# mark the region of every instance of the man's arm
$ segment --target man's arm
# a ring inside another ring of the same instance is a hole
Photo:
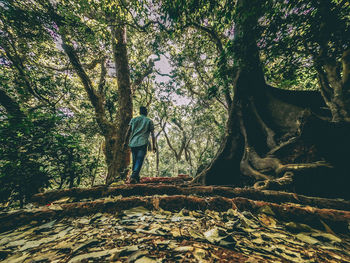
[[[154,134],[154,130],[151,131],[152,143],[152,148],[153,152],[157,153],[155,152],[157,152],[156,143],[156,139]]]
[[[157,152],[156,143],[156,139],[154,133],[154,125],[152,119],[150,122],[150,131],[152,139],[152,148],[153,152],[157,153],[155,152]]]
[[[131,127],[129,124],[124,140],[123,147],[126,148],[127,143],[129,139],[131,132]]]

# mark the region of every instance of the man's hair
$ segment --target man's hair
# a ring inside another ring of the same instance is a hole
[[[147,109],[147,108],[143,106],[141,106],[140,109],[140,114],[143,115],[147,116],[147,112],[148,114]]]

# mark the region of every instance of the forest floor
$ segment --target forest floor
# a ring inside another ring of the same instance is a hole
[[[70,189],[39,194],[33,198],[33,203],[22,209],[0,213],[0,260],[7,262],[131,262],[140,263],[163,262],[350,262],[350,217],[349,202],[342,200],[323,199],[292,195],[300,203],[259,200],[253,199],[266,199],[267,192],[260,196],[248,191],[226,187],[191,187],[180,184],[181,180],[163,180],[162,182],[153,180],[136,185],[125,185],[84,189]],[[236,196],[226,196],[234,191]],[[223,193],[224,197],[218,195],[215,191]],[[327,204],[333,207],[327,209]],[[314,204],[310,207],[311,200]]]

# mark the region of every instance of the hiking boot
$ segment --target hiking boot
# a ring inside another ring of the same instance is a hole
[[[139,183],[139,180],[135,178],[130,178],[129,183],[131,184],[135,184]]]

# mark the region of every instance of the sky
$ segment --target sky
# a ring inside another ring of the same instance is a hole
[[[160,60],[155,62],[155,68],[159,73],[164,74],[171,74],[172,68],[167,57],[161,54],[160,59]],[[185,96],[181,96],[177,94],[173,93],[169,95],[169,97],[174,104],[180,106],[187,105],[191,102],[191,98]],[[158,74],[156,76],[156,85],[158,86],[162,84],[160,83],[168,83],[172,79],[168,76],[162,76]]]

